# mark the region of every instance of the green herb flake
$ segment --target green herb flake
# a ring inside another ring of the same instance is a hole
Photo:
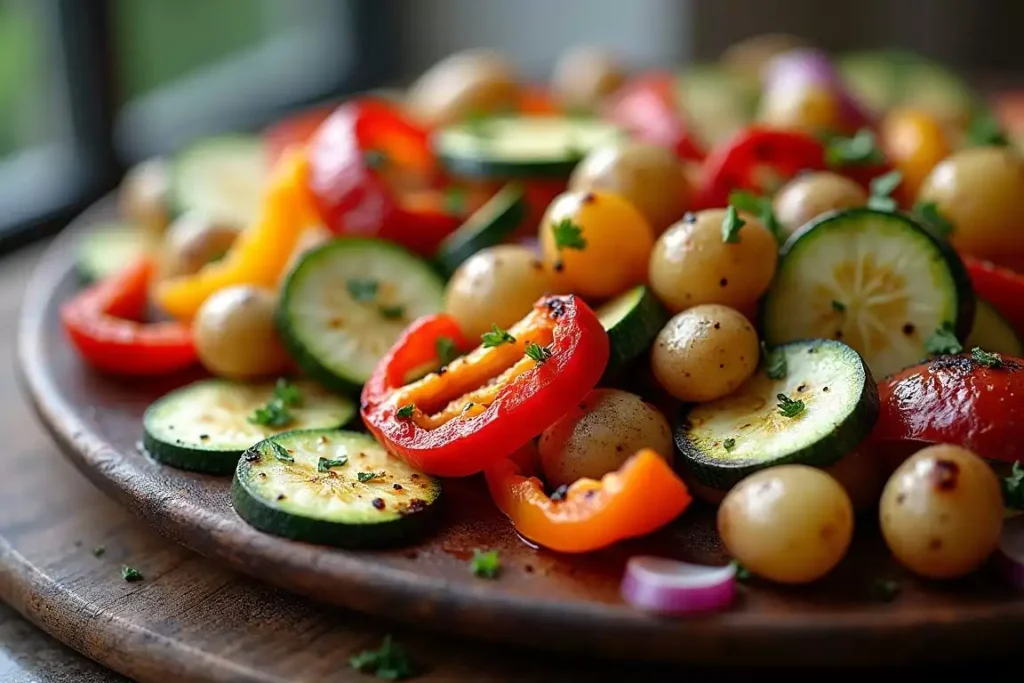
[[[380,285],[376,280],[366,279],[358,279],[355,278],[347,280],[346,287],[348,292],[353,299],[358,302],[370,302],[374,300],[378,293]]]
[[[302,396],[301,391],[298,386],[292,384],[285,378],[278,378],[274,390],[274,397],[282,402],[286,406],[296,407],[302,404]]]
[[[961,353],[964,349],[954,333],[953,326],[949,321],[946,321],[930,336],[926,339],[925,346],[929,354],[933,355],[956,354]]]
[[[742,583],[749,581],[752,577],[751,573],[747,568],[737,561],[733,559],[732,564],[735,569],[735,580]]]
[[[1010,474],[1001,480],[1004,504],[1007,508],[1018,510],[1024,510],[1024,468],[1022,468],[1020,462],[1016,461],[1012,465]]]
[[[770,196],[759,196],[745,190],[733,190],[729,196],[729,204],[735,206],[738,210],[747,212],[756,216],[775,237],[780,244],[785,241],[786,235],[774,212],[773,202]]]
[[[896,200],[890,196],[900,184],[903,179],[902,173],[895,170],[888,173],[878,176],[871,180],[870,185],[870,196],[868,202],[868,207],[880,211],[895,211],[897,208]]]
[[[445,336],[439,336],[435,342],[435,347],[437,358],[442,365],[447,365],[460,355],[456,346],[455,339]]]
[[[501,567],[498,550],[483,551],[474,548],[472,557],[470,561],[470,570],[476,576],[484,578],[493,579],[497,578]]]
[[[344,454],[341,458],[335,459],[330,459],[322,457],[319,458],[317,466],[317,471],[321,473],[328,473],[332,468],[346,465],[348,461],[348,456]]]
[[[396,412],[396,417],[403,419],[408,419],[412,417],[414,413],[415,409],[415,404],[409,403],[398,408]]]
[[[886,159],[872,131],[868,129],[861,129],[851,137],[836,137],[831,139],[826,146],[826,162],[830,167],[837,168],[852,166],[863,166],[882,163]]]
[[[361,483],[365,483],[381,477],[385,474],[382,472],[357,472],[357,480]]]
[[[371,149],[363,153],[363,160],[367,167],[371,169],[378,170],[386,166],[389,161],[389,157],[383,150]]]
[[[106,550],[105,546],[101,545],[96,545],[92,550],[93,556],[98,558],[103,556],[105,554]]]
[[[587,243],[586,239],[582,237],[582,227],[575,223],[569,218],[565,218],[552,226],[552,230],[556,248],[560,251],[564,249],[585,250]]]
[[[954,225],[945,217],[941,213],[936,202],[919,202],[913,207],[913,212],[926,227],[931,229],[932,233],[941,238],[948,238],[954,231]]]
[[[723,443],[723,447],[727,452],[731,452],[735,447],[736,443],[735,439],[731,438],[726,438]]]
[[[448,186],[443,193],[443,209],[445,213],[457,216],[464,216],[467,212],[467,193],[465,189],[457,186]]]
[[[382,305],[378,309],[379,314],[386,319],[393,320],[402,318],[405,313],[405,308],[401,305],[394,305],[386,306]]]
[[[892,602],[897,598],[901,590],[899,583],[891,579],[877,579],[872,583],[871,590],[872,597],[876,600],[883,602]]]
[[[791,399],[781,392],[777,396],[778,403],[777,408],[782,416],[793,419],[803,413],[805,409],[804,401]]]
[[[516,342],[516,338],[492,322],[491,331],[481,334],[482,347],[487,348],[491,348],[500,346],[507,343],[510,344]]]
[[[999,354],[987,352],[976,346],[971,349],[972,358],[980,364],[986,367],[995,369],[1001,367],[1003,364],[1002,358]]]
[[[785,353],[781,349],[773,350],[769,350],[763,341],[761,342],[762,352],[764,356],[764,360],[767,378],[775,380],[780,380],[785,378],[788,372],[788,365]]]
[[[834,312],[842,313],[846,311],[846,307],[843,303],[836,300],[832,300],[831,305]]]
[[[292,422],[294,418],[289,409],[281,400],[275,397],[268,401],[266,405],[255,409],[253,413],[247,418],[250,423],[273,428],[278,428],[286,426]]]
[[[123,565],[121,571],[121,576],[124,581],[129,582],[135,582],[142,581],[144,578],[143,574],[138,570],[129,566]]]
[[[375,650],[365,650],[349,658],[349,667],[364,673],[372,673],[378,678],[385,680],[403,680],[416,675],[416,669],[409,655],[400,645],[394,642],[390,634],[385,636],[380,647]]]
[[[1010,141],[996,118],[991,113],[983,113],[973,118],[970,124],[967,135],[967,142],[969,146],[999,146],[1004,147],[1009,146]]]
[[[730,205],[726,208],[726,213],[722,223],[722,239],[723,243],[736,243],[740,242],[739,230],[747,223],[739,217],[737,210],[734,206]]]
[[[275,459],[287,463],[294,463],[294,457],[281,445],[275,441],[271,440],[269,443]]]
[[[550,358],[552,354],[551,350],[545,346],[541,346],[535,343],[531,342],[526,344],[525,349],[525,355],[533,360],[538,364],[542,364]]]
[[[471,112],[463,118],[463,124],[468,133],[477,138],[483,139],[493,137],[494,132],[493,121],[493,116],[486,112]]]

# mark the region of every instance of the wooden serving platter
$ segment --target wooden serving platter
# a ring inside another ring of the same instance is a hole
[[[75,230],[85,230],[109,209],[99,205],[53,245],[30,281],[20,322],[18,358],[23,384],[40,418],[70,460],[101,489],[165,535],[210,558],[285,589],[370,614],[488,640],[632,659],[716,663],[826,663],[909,662],[1014,651],[1024,620],[1024,600],[987,571],[958,582],[938,584],[912,579],[891,562],[872,519],[862,520],[850,555],[826,580],[805,588],[782,588],[755,581],[743,586],[735,609],[712,617],[673,619],[648,616],[624,605],[617,591],[624,563],[632,553],[661,554],[696,562],[719,563],[725,559],[714,530],[714,510],[696,505],[671,527],[654,536],[586,556],[564,556],[531,547],[517,536],[490,503],[479,477],[447,482],[444,518],[437,532],[417,545],[390,551],[343,551],[276,538],[252,529],[231,510],[228,494],[230,479],[187,473],[155,463],[139,452],[142,412],[152,400],[200,374],[152,381],[115,380],[96,374],[79,362],[61,334],[56,310],[79,286],[73,267]],[[466,561],[474,548],[500,550],[504,569],[499,581],[488,581],[471,576]],[[872,598],[872,585],[881,578],[897,580],[902,588],[895,602],[882,603]]]

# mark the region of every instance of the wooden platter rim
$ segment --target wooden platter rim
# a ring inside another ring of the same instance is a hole
[[[323,593],[323,576],[311,581],[305,575],[325,549],[267,536],[250,527],[234,514],[226,519],[183,497],[148,498],[126,484],[139,474],[133,460],[122,455],[82,419],[64,398],[47,366],[44,340],[47,333],[47,315],[59,286],[73,275],[74,225],[51,246],[32,275],[21,310],[17,340],[18,380],[45,428],[71,462],[95,485],[158,531],[198,553],[290,591],[380,617],[415,623],[429,622],[439,628],[466,636],[536,646],[539,633],[560,636],[543,639],[547,648],[586,651],[600,632],[611,630],[624,637],[604,654],[657,660],[723,661],[723,655],[765,657],[767,661],[789,661],[793,656],[768,654],[774,649],[791,650],[802,643],[803,656],[818,659],[844,651],[843,645],[828,645],[849,638],[859,643],[883,641],[913,633],[915,641],[932,643],[917,654],[939,653],[938,643],[954,645],[964,629],[979,629],[1004,635],[989,642],[997,651],[1011,646],[1013,630],[1024,627],[1024,601],[949,606],[929,604],[910,610],[889,610],[886,605],[867,607],[862,611],[837,614],[826,611],[770,613],[739,610],[704,619],[671,620],[654,618],[600,603],[577,600],[554,601],[503,593],[484,583],[457,583],[388,566],[356,553],[332,552],[330,571],[332,590]],[[656,643],[672,636],[688,645],[668,652]],[[88,224],[100,204],[81,216],[75,224]],[[270,561],[278,572],[256,571],[259,564]],[[872,657],[862,652],[851,660]],[[589,623],[604,624],[596,631]]]

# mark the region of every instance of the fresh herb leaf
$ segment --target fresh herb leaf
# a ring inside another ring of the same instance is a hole
[[[404,316],[405,310],[404,306],[400,305],[393,305],[389,306],[380,306],[378,309],[380,315],[386,319],[392,319],[390,320],[398,319]]]
[[[769,379],[778,380],[784,379],[788,372],[788,365],[785,353],[781,350],[769,350],[763,341],[761,345],[765,361],[766,374]]]
[[[729,196],[729,204],[741,211],[745,211],[756,216],[775,237],[780,244],[784,242],[786,237],[781,225],[775,215],[771,197],[765,196],[758,196],[750,192],[742,190],[733,190]]]
[[[294,458],[285,448],[275,441],[272,440],[269,442],[275,459],[287,463],[294,463]]]
[[[901,172],[895,170],[888,173],[878,176],[871,180],[870,185],[870,196],[868,202],[868,207],[874,209],[882,211],[895,211],[897,207],[896,201],[890,196],[895,189],[899,186],[902,181],[903,177]]]
[[[977,116],[971,121],[967,135],[967,142],[969,146],[1009,146],[1009,140],[996,118],[989,113],[984,113]]]
[[[955,335],[952,323],[946,321],[926,340],[925,344],[927,352],[932,355],[957,354],[963,352],[963,347]]]
[[[972,348],[971,354],[974,360],[980,364],[993,369],[1001,367],[1003,363],[1002,358],[999,354],[987,352],[976,346]]]
[[[340,458],[336,459],[329,459],[322,457],[319,458],[317,466],[317,471],[321,473],[327,473],[332,468],[346,465],[348,461],[348,455],[344,455]]]
[[[266,405],[258,408],[248,417],[248,421],[253,424],[275,428],[283,427],[291,423],[294,418],[287,406],[279,398],[275,397],[268,401]]]
[[[385,680],[401,680],[409,678],[416,674],[416,670],[408,654],[401,646],[394,642],[390,634],[385,636],[381,645],[377,650],[365,650],[349,658],[350,667],[364,673],[372,673],[378,678]]]
[[[462,216],[466,214],[467,208],[467,193],[465,189],[457,186],[448,186],[443,193],[443,208],[445,213],[457,216]]]
[[[1024,509],[1024,468],[1022,468],[1020,462],[1016,461],[1012,466],[1010,475],[1001,480],[1004,504],[1008,508],[1018,510]]]
[[[505,330],[499,328],[496,324],[492,323],[492,331],[481,334],[482,346],[485,348],[491,348],[500,346],[507,343],[516,343],[516,338]]]
[[[473,136],[481,139],[485,138],[492,137],[494,132],[492,124],[493,118],[489,113],[483,112],[471,112],[464,117],[463,124],[468,132]]]
[[[877,579],[872,583],[871,592],[873,598],[883,602],[891,602],[897,598],[901,590],[900,585],[895,580],[889,579]]]
[[[735,577],[738,582],[745,582],[750,580],[751,576],[751,572],[739,562],[733,559],[732,563],[735,569]]]
[[[96,545],[92,550],[93,556],[98,558],[104,555],[106,551],[105,546],[101,545]]]
[[[408,419],[412,417],[414,413],[415,409],[415,405],[413,403],[409,403],[398,408],[396,412],[396,417],[403,419]]]
[[[872,131],[868,129],[861,129],[851,137],[835,137],[829,140],[826,147],[826,162],[831,167],[863,166],[882,163],[885,158]]]
[[[357,472],[357,480],[361,483],[365,483],[375,479],[383,476],[383,472]]]
[[[492,579],[496,578],[500,570],[500,562],[498,550],[482,551],[474,548],[472,557],[470,561],[470,568],[472,573],[479,577]]]
[[[846,307],[843,303],[836,300],[832,300],[831,304],[832,308],[836,312],[841,313],[846,311]]]
[[[455,339],[445,336],[439,336],[435,342],[435,348],[437,357],[442,365],[447,365],[460,355],[456,346]]]
[[[383,150],[371,149],[363,153],[363,160],[367,167],[376,170],[383,168],[389,162],[389,157]]]
[[[897,210],[898,206],[896,200],[890,197],[884,197],[872,196],[868,198],[867,207],[878,211],[893,212]]]
[[[552,353],[548,347],[539,345],[535,343],[531,342],[526,344],[525,349],[525,355],[533,360],[538,364],[542,364],[551,357]]]
[[[938,237],[947,238],[954,232],[954,225],[940,213],[936,202],[919,202],[913,207],[913,212],[926,226],[931,228],[933,233]]]
[[[732,438],[728,438],[723,441],[723,447],[727,452],[731,452],[735,447],[736,441]]]
[[[739,231],[747,222],[739,217],[736,208],[731,205],[727,207],[726,214],[722,223],[722,239],[723,243],[736,243],[740,242]]]
[[[795,418],[805,411],[804,401],[791,399],[781,392],[777,396],[778,403],[777,407],[783,416],[789,418]]]
[[[123,565],[121,571],[122,579],[127,582],[135,582],[143,580],[144,578],[143,574],[138,570],[129,566]]]
[[[369,302],[375,299],[379,290],[379,284],[377,281],[368,279],[354,279],[348,279],[346,284],[347,290],[351,297],[358,302]]]
[[[274,397],[281,401],[284,405],[294,407],[301,405],[302,401],[302,395],[299,387],[290,383],[286,378],[279,378],[275,384],[274,393]]]
[[[575,223],[569,218],[565,218],[552,226],[552,230],[555,242],[556,249],[560,250],[565,249],[569,249],[582,250],[586,248],[587,243],[586,239],[582,237],[582,227]]]

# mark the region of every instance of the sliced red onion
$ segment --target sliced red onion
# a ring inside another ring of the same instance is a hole
[[[661,614],[679,615],[723,610],[731,604],[735,596],[736,576],[735,565],[717,566],[698,565],[669,559],[649,556],[635,556],[628,561],[621,587],[623,598],[632,605],[640,609]]]
[[[1006,578],[1016,587],[1024,589],[1024,516],[1017,515],[1005,520],[1002,534],[998,550],[997,561]]]
[[[784,97],[788,94],[799,92],[807,88],[816,88],[833,93],[839,106],[843,123],[850,128],[857,128],[872,125],[874,117],[870,111],[854,98],[845,86],[833,63],[824,52],[811,48],[796,48],[777,55],[770,61],[764,72],[763,85],[767,94],[777,97]]]

